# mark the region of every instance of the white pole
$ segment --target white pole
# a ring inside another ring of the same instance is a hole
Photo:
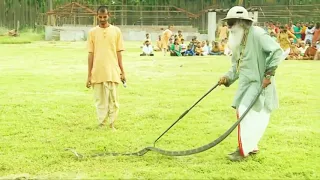
[[[215,40],[215,36],[216,26],[217,22],[216,24],[216,12],[208,12],[208,38],[209,42],[211,42]]]
[[[254,16],[254,21],[257,22],[258,22],[258,11],[254,11],[253,18]]]
[[[250,18],[254,18],[253,12],[249,11],[251,12],[248,12]]]

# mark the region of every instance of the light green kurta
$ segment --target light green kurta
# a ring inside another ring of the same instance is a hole
[[[283,51],[278,43],[271,38],[262,28],[254,26],[250,27],[247,41],[242,61],[240,62],[239,69],[239,75],[236,70],[237,65],[237,61],[240,56],[240,48],[238,52],[233,52],[232,61],[232,66],[228,72],[225,75],[228,79],[227,87],[234,83],[235,81],[239,79],[239,86],[233,101],[232,107],[237,108],[239,107],[240,103],[248,107],[254,98],[257,94],[262,84],[262,82],[265,76],[265,72],[269,71],[271,69],[275,69],[280,63]],[[274,77],[272,77],[270,85],[264,89],[258,100],[252,108],[254,110],[258,112],[264,107],[271,112],[273,110],[279,107],[278,98],[275,83]]]

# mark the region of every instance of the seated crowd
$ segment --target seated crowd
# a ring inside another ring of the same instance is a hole
[[[195,35],[190,42],[188,44],[186,43],[181,31],[180,32],[179,30],[177,35],[172,35],[169,41],[168,45],[167,50],[170,54],[170,56],[196,56],[219,55],[230,55],[230,51],[227,46],[227,38],[223,39],[219,42],[220,41],[214,41],[210,43],[207,39],[207,41],[199,41]],[[156,46],[151,46],[151,41],[149,37],[149,34],[146,34],[146,39],[143,44],[142,48],[142,52],[139,56],[154,56],[153,50],[154,51],[160,51],[162,50],[161,45],[161,37],[160,35],[157,41]]]
[[[278,22],[276,23],[270,22],[266,22],[263,28],[264,28],[269,35],[276,41],[280,44],[281,48],[285,51],[289,49],[290,51],[289,55],[285,60],[320,60],[320,23],[299,23],[294,24],[290,21],[289,24],[282,25]],[[180,29],[177,34],[170,37],[167,49],[171,56],[196,56],[219,55],[232,55],[232,53],[228,47],[227,43],[228,31],[226,24],[222,24],[216,31],[216,37],[220,40],[211,42],[207,41],[198,41],[197,37],[193,37],[187,45]],[[143,44],[142,48],[142,52],[141,56],[152,56],[154,55],[153,51],[162,51],[161,35],[159,35],[156,45],[152,46],[151,40],[148,33],[146,35],[146,39]]]
[[[286,60],[320,60],[320,23],[316,23],[310,22],[306,23],[300,22],[295,23],[295,24],[290,21],[289,24],[281,25],[278,21],[277,23],[271,22],[266,22],[264,26],[265,31],[269,33],[271,37],[272,37],[279,43],[281,47],[284,51],[289,49],[290,51],[289,55]]]

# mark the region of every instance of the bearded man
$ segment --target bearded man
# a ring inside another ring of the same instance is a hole
[[[264,88],[259,98],[238,126],[238,147],[235,152],[228,155],[228,158],[233,161],[243,160],[250,155],[258,152],[258,143],[263,135],[268,125],[271,112],[279,107],[274,76],[282,57],[283,51],[277,42],[261,28],[252,25],[253,21],[249,16],[247,10],[240,6],[235,6],[229,10],[226,17],[222,21],[226,21],[229,29],[229,40],[228,44],[232,52],[232,67],[225,75],[220,78],[219,85],[224,85],[228,87],[239,79],[239,86],[234,99],[232,106],[237,112],[237,118],[240,118],[258,93],[261,86]]]

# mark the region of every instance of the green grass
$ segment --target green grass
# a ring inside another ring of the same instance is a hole
[[[199,154],[183,157],[168,157],[151,152],[142,157],[102,157],[77,161],[70,152],[63,151],[66,147],[71,147],[84,154],[96,153],[105,150],[119,152],[136,151],[148,146],[187,109],[216,83],[219,77],[229,69],[230,61],[225,57],[164,57],[158,52],[155,57],[139,57],[139,53],[135,49],[140,47],[139,43],[125,42],[127,50],[124,54],[124,65],[127,76],[127,89],[119,85],[120,101],[119,117],[116,124],[118,131],[113,133],[108,129],[98,129],[93,99],[92,89],[85,89],[87,70],[87,61],[86,44],[82,42],[66,43],[58,42],[52,45],[46,41],[23,45],[0,45],[0,177],[11,178],[25,176],[29,178],[54,179],[182,179],[320,179],[320,149],[320,116],[319,75],[320,63],[313,61],[285,61],[277,71],[277,85],[280,101],[280,108],[272,114],[269,126],[259,145],[261,153],[243,162],[231,162],[226,159],[226,154],[236,149],[237,141],[236,131],[214,148]],[[201,146],[215,139],[229,128],[236,120],[235,111],[230,107],[237,86],[237,82],[231,88],[219,87],[210,94],[158,142],[156,146],[169,150],[185,150]]]
[[[26,29],[28,30],[24,30],[20,32],[19,31],[19,36],[15,37],[7,36],[0,36],[0,44],[29,44],[33,42],[38,41],[44,40],[44,34],[42,33],[35,33],[30,30]],[[1,27],[0,32],[0,34],[5,34],[9,31]]]

